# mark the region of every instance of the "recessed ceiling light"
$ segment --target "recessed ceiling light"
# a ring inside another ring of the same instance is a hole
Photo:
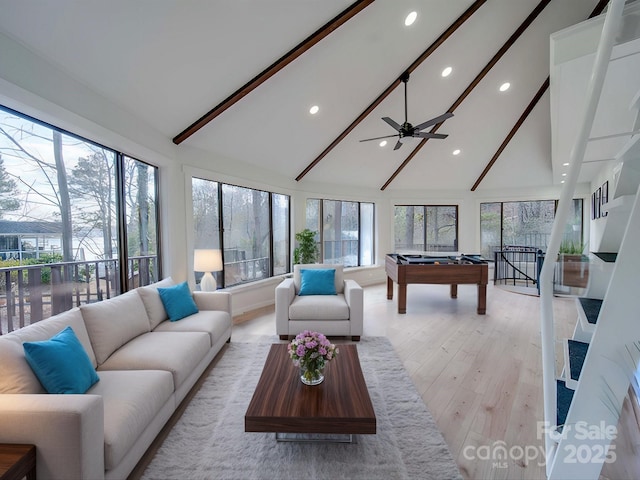
[[[312,115],[316,114],[319,110],[319,106],[315,105],[311,107],[309,111]]]
[[[563,166],[568,166],[571,164],[568,162],[566,162],[561,165]]]
[[[462,152],[461,151],[460,149],[456,149],[451,153],[454,155],[458,155]]]
[[[567,176],[567,173],[562,173],[563,178],[564,177]]]
[[[446,77],[450,75],[452,71],[452,67],[447,67],[441,72],[442,77]]]
[[[387,141],[385,140],[384,140],[380,142],[379,145],[381,147],[383,147],[387,145]]]
[[[413,24],[415,21],[417,17],[417,12],[415,11],[413,11],[409,13],[405,19],[404,24],[405,22],[405,26],[409,26]]]
[[[500,91],[503,92],[509,89],[510,87],[510,83],[508,82],[504,82],[499,88]]]
[[[563,180],[562,179],[561,184],[564,184],[565,182],[565,180]]]

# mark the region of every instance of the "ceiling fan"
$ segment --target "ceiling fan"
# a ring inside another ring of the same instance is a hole
[[[410,73],[406,72],[401,79],[405,86],[405,122],[401,125],[388,117],[382,117],[383,120],[398,132],[398,134],[384,136],[360,140],[362,142],[377,140],[395,137],[399,137],[394,149],[395,150],[399,149],[407,138],[424,138],[445,139],[448,135],[420,131],[435,124],[440,123],[453,116],[453,113],[448,112],[418,125],[414,126],[407,121],[407,85]]]

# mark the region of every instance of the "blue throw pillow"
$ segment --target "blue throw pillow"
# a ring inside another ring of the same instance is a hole
[[[158,288],[159,294],[170,321],[176,321],[198,312],[199,311],[192,296],[187,281],[174,286],[165,288]]]
[[[48,340],[22,343],[26,359],[38,379],[48,393],[53,394],[83,394],[99,380],[98,376],[84,348],[71,327],[67,326],[66,328]]]
[[[300,269],[301,281],[301,287],[298,295],[336,295],[335,280],[335,269]]]

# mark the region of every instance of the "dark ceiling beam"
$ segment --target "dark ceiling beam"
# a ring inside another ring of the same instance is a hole
[[[491,159],[481,174],[470,190],[474,192],[484,178],[513,137],[517,132],[549,87],[550,80],[548,76],[547,78],[529,104]]]
[[[550,83],[550,79],[548,76],[547,78],[524,111],[523,113],[507,136],[489,162],[470,190],[475,191],[497,160],[498,158],[534,108],[549,87]],[[609,0],[600,0],[588,18],[592,18],[602,13],[609,2]]]
[[[445,30],[436,41],[432,44],[390,85],[324,150],[321,154],[317,157],[296,177],[296,181],[299,181],[313,168],[334,148],[384,100],[401,82],[402,77],[407,73],[411,73],[427,58],[470,17],[478,8],[484,4],[488,0],[476,0],[460,17]]]
[[[525,20],[498,51],[458,98],[447,111],[453,113],[454,111],[476,87],[485,76],[525,31],[550,2],[552,0],[542,0],[534,9]],[[427,143],[428,139],[423,139],[385,183],[380,189],[384,191],[388,186],[414,157],[421,148]],[[435,133],[444,122],[434,125],[430,132]]]
[[[173,142],[178,145],[205,126],[230,107],[296,59],[375,1],[373,0],[358,0],[335,17],[267,68],[229,96],[219,104],[173,138]]]

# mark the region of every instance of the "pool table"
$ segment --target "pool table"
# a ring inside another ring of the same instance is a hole
[[[387,254],[385,260],[385,267],[387,278],[387,296],[389,300],[393,299],[393,282],[398,283],[398,314],[406,314],[406,297],[408,284],[451,284],[450,292],[451,298],[457,298],[457,284],[476,284],[478,288],[477,313],[482,315],[486,313],[486,293],[488,281],[488,264],[484,261],[466,257],[445,256],[437,257],[425,255],[411,255]]]

